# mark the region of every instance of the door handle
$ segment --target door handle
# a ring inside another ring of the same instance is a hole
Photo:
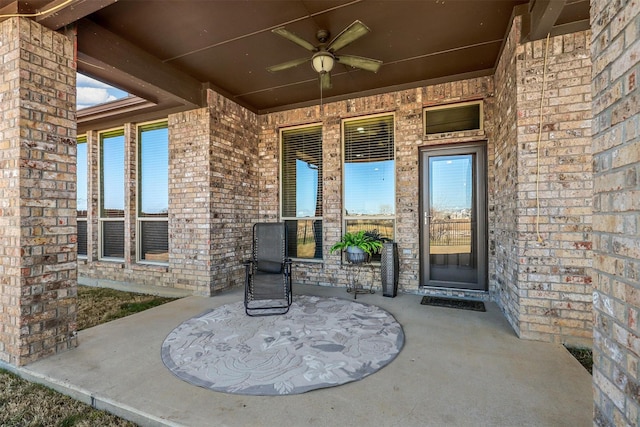
[[[427,223],[431,220],[432,216],[430,214],[429,216],[427,212],[424,212],[424,224],[425,226],[429,224]]]

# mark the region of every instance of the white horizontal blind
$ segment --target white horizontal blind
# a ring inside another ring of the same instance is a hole
[[[139,127],[139,189],[139,216],[168,216],[168,129],[165,123]]]

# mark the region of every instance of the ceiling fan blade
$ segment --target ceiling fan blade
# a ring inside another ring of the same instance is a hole
[[[330,73],[326,72],[320,74],[320,82],[322,89],[330,89],[332,88],[331,77]]]
[[[334,57],[338,62],[342,64],[372,72],[377,73],[383,62],[379,60],[368,58],[350,55],[341,55]]]
[[[267,71],[271,72],[275,72],[291,68],[293,68],[306,62],[310,61],[310,60],[309,56],[305,58],[300,58],[293,60],[288,61],[283,63],[271,66],[267,68]]]
[[[293,33],[289,31],[283,27],[279,27],[272,30],[272,32],[281,36],[312,52],[316,51],[316,47],[307,41]]]
[[[356,40],[371,31],[367,26],[360,21],[356,20],[349,26],[339,34],[331,41],[327,47],[327,51],[328,50],[335,52]]]

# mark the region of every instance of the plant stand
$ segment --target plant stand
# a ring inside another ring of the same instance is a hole
[[[361,268],[364,261],[359,262],[351,262],[349,267],[349,271],[347,275],[347,282],[348,280],[347,289],[347,293],[353,293],[354,299],[357,299],[357,294],[374,294],[375,292],[373,289],[373,282],[370,284],[368,290],[364,285],[360,284],[360,277],[362,272]]]

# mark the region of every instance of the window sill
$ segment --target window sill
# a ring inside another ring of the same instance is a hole
[[[315,259],[297,258],[291,258],[291,262],[298,264],[324,264],[324,259]]]

